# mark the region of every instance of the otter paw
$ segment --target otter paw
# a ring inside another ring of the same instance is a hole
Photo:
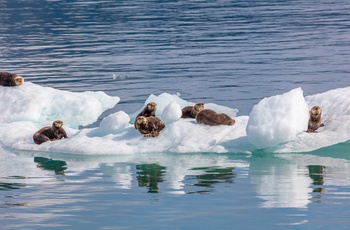
[[[160,132],[154,131],[150,134],[152,134],[152,137],[156,137],[160,134],[158,133]]]

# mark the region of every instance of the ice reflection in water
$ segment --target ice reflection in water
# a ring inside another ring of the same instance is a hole
[[[97,157],[86,157],[55,154],[29,157],[27,153],[17,155],[9,155],[8,161],[0,161],[1,182],[0,199],[0,208],[7,211],[0,213],[0,217],[4,219],[7,227],[23,227],[29,225],[45,225],[50,223],[57,227],[64,226],[63,222],[69,222],[77,218],[86,220],[83,214],[89,210],[89,216],[97,212],[112,213],[117,216],[127,215],[128,211],[146,208],[148,202],[160,202],[165,199],[180,204],[171,206],[172,214],[161,213],[162,215],[175,218],[173,212],[181,212],[183,207],[197,215],[206,215],[203,210],[198,209],[189,202],[204,193],[209,196],[199,199],[208,205],[212,202],[229,210],[239,208],[242,215],[262,214],[260,210],[271,210],[276,209],[289,210],[284,218],[276,220],[276,224],[307,224],[310,217],[304,214],[311,209],[323,210],[324,205],[334,205],[341,202],[350,204],[350,180],[347,176],[350,172],[350,163],[348,159],[308,154],[277,154],[257,152],[251,155],[207,154],[144,154]],[[15,162],[19,176],[14,176],[12,169]],[[160,213],[148,211],[151,217]]]
[[[267,155],[263,157],[258,157],[255,161],[251,162],[249,170],[250,170],[250,181],[256,186],[258,197],[265,201],[260,205],[265,208],[282,207],[306,208],[309,203],[311,189],[309,186],[312,180],[307,176],[306,169],[279,158],[274,155]]]

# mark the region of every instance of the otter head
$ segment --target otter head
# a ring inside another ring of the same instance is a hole
[[[314,119],[316,119],[321,115],[322,111],[321,107],[317,106],[313,106],[310,111],[310,116]]]
[[[24,78],[22,76],[16,75],[15,74],[14,81],[15,85],[18,86],[24,84]]]
[[[147,104],[147,110],[150,111],[156,111],[157,105],[155,102],[151,102]]]
[[[204,104],[203,102],[200,102],[196,103],[191,111],[191,115],[194,117],[196,117],[197,114],[204,109]]]
[[[203,102],[199,102],[194,105],[194,109],[198,112],[202,111],[204,108],[204,103]]]
[[[53,122],[52,127],[56,129],[60,129],[63,125],[63,122],[61,120],[57,120]]]
[[[147,118],[143,116],[138,116],[140,117],[137,117],[136,123],[139,125],[143,125],[147,124]]]

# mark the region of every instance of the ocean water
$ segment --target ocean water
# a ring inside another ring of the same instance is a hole
[[[91,126],[96,127],[103,118],[117,111],[133,114],[141,108],[150,95],[166,93],[178,95],[186,101],[211,103],[239,110],[237,116],[248,116],[254,106],[264,98],[275,96],[300,87],[306,97],[350,86],[350,19],[350,4],[345,0],[306,0],[194,1],[149,1],[9,0],[0,0],[0,70],[21,74],[29,83],[62,91],[63,97],[69,92],[101,91],[112,97],[120,97],[120,102],[91,121]],[[103,141],[92,147],[97,154],[83,154],[79,148],[74,151],[56,151],[57,148],[37,149],[30,147],[30,143],[8,145],[9,141],[0,131],[0,229],[60,229],[64,228],[111,229],[161,228],[166,229],[282,229],[348,229],[350,213],[350,141],[327,145],[315,150],[283,153],[266,150],[240,151],[164,151],[123,153],[124,149],[114,148],[115,154],[108,154]],[[0,123],[0,129],[8,131],[8,124]],[[333,132],[329,139],[336,139],[339,134]],[[344,126],[344,133],[349,135],[349,127]],[[57,103],[63,98],[58,98],[49,102]],[[27,94],[26,102],[30,101],[31,94]],[[9,107],[17,107],[12,102]]]

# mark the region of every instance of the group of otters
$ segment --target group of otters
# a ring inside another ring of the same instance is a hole
[[[212,110],[208,109],[204,109],[204,102],[199,102],[192,106],[183,107],[181,118],[191,118],[196,120],[198,124],[203,124],[211,126],[226,125],[231,126],[235,124],[235,120],[224,113],[219,114]],[[134,123],[134,127],[145,137],[157,137],[161,131],[165,128],[165,124],[156,116],[156,112],[157,104],[154,102],[149,102],[140,114],[138,114]],[[63,122],[60,120],[55,120],[51,126],[44,127],[39,130],[33,135],[33,139],[36,144],[40,144],[49,141],[59,140],[63,138],[69,138],[63,128]],[[313,106],[309,113],[310,115],[306,132],[316,132],[317,129],[324,126],[321,120],[322,109],[318,106]],[[18,86],[24,84],[24,78],[16,74],[12,74],[7,72],[0,72],[0,86]]]

